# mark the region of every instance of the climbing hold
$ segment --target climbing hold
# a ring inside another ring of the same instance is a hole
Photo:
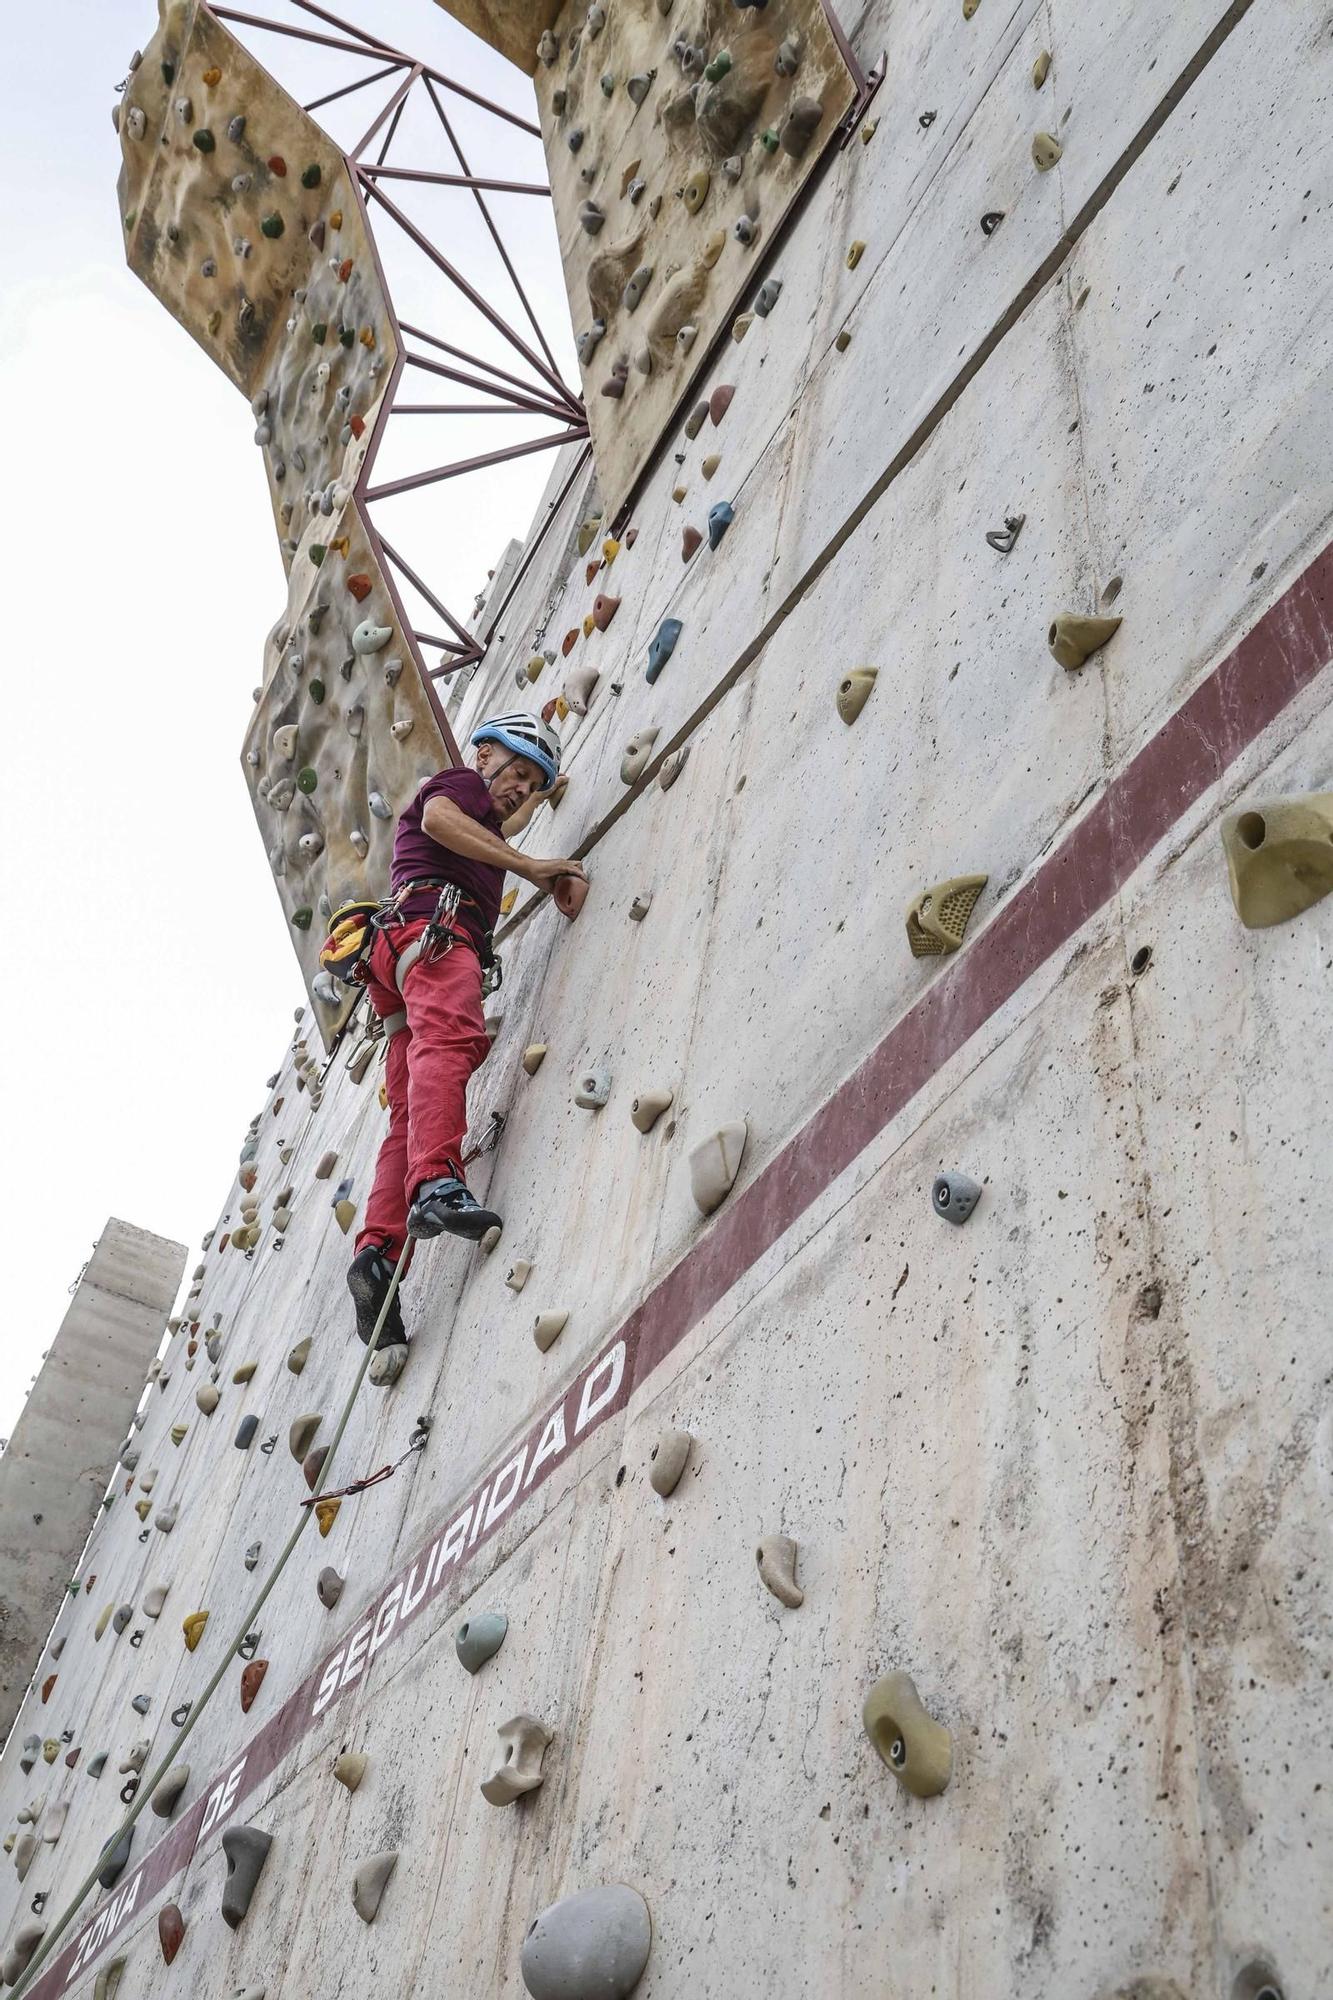
[[[602,632],[606,631],[621,603],[621,599],[603,594],[599,594],[594,601],[592,616],[596,629]]]
[[[154,1518],[154,1525],[160,1532],[169,1533],[174,1529],[179,1511],[179,1503],[174,1503],[159,1511]]]
[[[276,178],[286,178],[287,170],[285,159],[280,155],[275,154],[267,159],[266,164],[269,170]]]
[[[115,1884],[128,1862],[135,1829],[131,1824],[116,1841],[108,1843],[100,1853],[97,1880],[102,1887],[109,1888]]]
[[[853,240],[848,249],[845,257],[846,269],[853,270],[858,266],[866,247],[864,240]]]
[[[356,1204],[347,1199],[342,1199],[334,1203],[335,1217],[343,1233],[347,1234],[356,1215]]]
[[[1049,73],[1052,58],[1049,50],[1043,50],[1034,61],[1032,72],[1032,82],[1035,89],[1040,90],[1044,85]]]
[[[642,922],[646,916],[652,900],[651,892],[645,891],[637,894],[633,898],[628,912],[629,920],[633,922]]]
[[[710,481],[720,464],[720,454],[715,453],[707,455],[702,461],[701,466],[702,475],[705,481]]]
[[[208,1415],[216,1408],[220,1400],[220,1394],[214,1385],[210,1383],[203,1383],[196,1393],[195,1400],[197,1406],[203,1414]]]
[[[210,1615],[207,1609],[187,1615],[182,1624],[186,1648],[191,1653],[196,1649]]]
[[[819,100],[811,97],[799,97],[793,101],[779,129],[778,138],[782,149],[788,156],[798,160],[804,157],[823,115],[823,106]]]
[[[267,238],[273,240],[281,237],[285,230],[285,224],[281,215],[275,211],[268,214],[261,219],[260,227],[263,235]]]
[[[1081,667],[1090,656],[1106,644],[1123,622],[1119,617],[1084,617],[1068,613],[1056,617],[1048,630],[1048,646],[1057,663],[1071,671]]]
[[[240,1681],[240,1703],[242,1712],[248,1712],[255,1700],[268,1669],[269,1662],[265,1659],[253,1659],[244,1667]]]
[[[582,227],[588,234],[595,235],[603,228],[605,220],[605,213],[594,201],[584,201],[579,211],[579,220]]]
[[[586,899],[590,885],[586,879],[571,875],[558,876],[551,892],[555,907],[570,921],[577,917]]]
[[[151,1502],[145,1499],[135,1503],[135,1511],[141,1521],[146,1521],[151,1508]]]
[[[748,1136],[748,1120],[742,1119],[720,1127],[691,1151],[689,1165],[692,1197],[702,1214],[710,1214],[720,1205],[730,1191],[738,1175]]]
[[[192,143],[201,153],[210,154],[215,150],[215,140],[211,131],[206,128],[195,131],[192,137]]]
[[[782,281],[775,278],[768,278],[761,286],[754,301],[754,310],[759,316],[766,317],[771,313],[781,293]]]
[[[568,1321],[569,1315],[567,1311],[552,1310],[539,1314],[535,1319],[533,1333],[534,1340],[539,1349],[544,1352],[550,1348],[563,1330]]]
[[[104,1769],[109,1752],[103,1751],[95,1754],[86,1767],[88,1776],[95,1780],[99,1779]]]
[[[637,309],[653,276],[653,266],[644,265],[635,270],[625,287],[622,296],[622,303],[627,311],[631,313]]]
[[[222,1900],[222,1917],[231,1929],[236,1929],[248,1911],[261,1873],[272,1845],[272,1836],[254,1827],[231,1827],[223,1832],[221,1842],[228,1869]]]
[[[158,1928],[160,1945],[164,1962],[169,1965],[173,1962],[183,1940],[186,1928],[185,1921],[178,1905],[170,1903],[163,1906],[158,1915]]]
[[[354,1872],[352,1886],[352,1902],[356,1912],[367,1925],[375,1920],[386,1886],[395,1868],[398,1855],[398,1850],[387,1850],[372,1857],[358,1866]]]
[[[393,635],[393,626],[377,626],[373,621],[364,621],[356,626],[352,634],[353,651],[360,655],[372,654],[383,649]]]
[[[346,581],[348,590],[358,602],[363,601],[369,594],[372,587],[372,579],[367,575],[359,573],[347,577]]]
[[[988,875],[982,874],[949,879],[931,886],[909,908],[906,921],[910,949],[915,958],[955,952],[962,943],[972,912],[988,880]]]
[[[0,1966],[0,1977],[6,1985],[13,1986],[17,1984],[46,1932],[46,1926],[39,1923],[25,1923],[19,1927],[4,1955],[3,1962]]]
[[[652,1129],[658,1119],[672,1104],[675,1095],[671,1090],[654,1089],[643,1092],[633,1100],[630,1115],[632,1124],[640,1132],[646,1134]]]
[[[940,1175],[934,1181],[932,1192],[932,1204],[936,1212],[959,1227],[969,1218],[982,1192],[981,1185],[964,1174],[954,1172]]]
[[[143,1614],[154,1619],[159,1617],[164,1605],[169,1586],[165,1585],[158,1585],[151,1588],[145,1595],[142,1606]]]
[[[1062,155],[1062,147],[1060,141],[1052,134],[1045,132],[1038,132],[1034,137],[1032,144],[1032,158],[1038,170],[1043,172],[1048,171],[1059,161]]]
[[[291,1425],[289,1431],[289,1449],[293,1458],[299,1463],[305,1459],[312,1446],[322,1419],[320,1413],[307,1413],[298,1417]]]
[[[321,1499],[316,1504],[314,1509],[317,1519],[321,1537],[327,1537],[337,1516],[341,1504],[340,1499],[325,1500]]]
[[[643,1974],[651,1948],[652,1928],[648,1905],[635,1889],[623,1884],[604,1884],[565,1898],[543,1910],[529,1927],[521,1950],[520,1969],[531,2000],[627,2000]]]
[[[852,336],[850,330],[844,326],[835,337],[835,347],[838,352],[845,352],[851,341]]]
[[[343,1752],[334,1760],[333,1775],[336,1780],[344,1785],[349,1792],[354,1792],[361,1782],[368,1767],[368,1759],[363,1753]]]
[[[112,1629],[117,1636],[124,1631],[131,1621],[133,1614],[132,1604],[126,1603],[117,1607],[112,1620]]]
[[[656,76],[656,69],[646,72],[641,72],[630,75],[626,81],[626,92],[636,105],[642,104],[646,97]]]
[[[964,20],[970,20],[974,16],[980,4],[980,0],[962,0],[962,8]]]
[[[683,628],[682,621],[675,618],[668,618],[663,621],[650,645],[645,678],[650,684],[654,682],[671,656]]]
[[[521,1713],[498,1726],[498,1733],[503,1754],[494,1772],[480,1787],[482,1795],[489,1803],[498,1806],[510,1804],[524,1793],[537,1789],[543,1781],[542,1764],[545,1749],[552,1740],[552,1734],[538,1719]]]
[[[688,1431],[673,1428],[664,1431],[653,1448],[650,1458],[649,1481],[655,1492],[664,1499],[673,1492],[683,1474],[692,1446],[692,1436]]]
[[[256,1372],[257,1363],[252,1361],[241,1364],[233,1373],[232,1380],[234,1384],[244,1385],[250,1381]]]
[[[368,794],[368,804],[371,812],[374,816],[383,820],[390,819],[393,815],[393,809],[379,791],[375,790]]]
[[[991,236],[1005,218],[1005,211],[989,211],[982,214],[980,225],[984,235]]]
[[[709,415],[710,405],[709,401],[702,401],[695,405],[685,422],[684,429],[687,437],[692,440],[696,438],[703,423]]]
[[[684,529],[682,535],[682,559],[687,562],[702,544],[703,536],[700,530],[690,523]]]
[[[1011,552],[1016,543],[1026,518],[1024,514],[1017,514],[1012,516],[1006,517],[1003,530],[991,530],[986,533],[985,538],[988,545],[998,553],[1005,554]]]
[[[461,1665],[470,1673],[475,1674],[502,1647],[507,1631],[507,1615],[499,1611],[489,1611],[470,1615],[459,1627],[455,1637],[456,1653]]]
[[[529,1076],[535,1075],[541,1064],[547,1052],[547,1044],[533,1044],[526,1048],[521,1059],[522,1067]]]
[[[150,1805],[154,1813],[163,1818],[170,1818],[189,1781],[190,1765],[177,1765],[170,1768],[157,1785],[150,1797]]]
[[[559,51],[559,40],[548,28],[542,34],[537,44],[537,56],[544,66],[553,66]]]
[[[921,1798],[937,1795],[947,1787],[952,1773],[952,1739],[949,1731],[933,1720],[922,1705],[911,1676],[904,1672],[893,1672],[876,1681],[863,1705],[863,1724],[877,1752],[907,1791]]]
[[[581,150],[586,135],[583,127],[573,127],[566,136],[566,141],[568,148],[572,154],[576,154]]]
[[[337,1603],[344,1587],[344,1580],[334,1568],[327,1566],[319,1572],[316,1585],[318,1600],[328,1609],[332,1609]]]
[[[756,1558],[761,1579],[770,1592],[789,1608],[798,1608],[803,1604],[804,1594],[796,1582],[797,1544],[790,1536],[779,1534],[763,1538],[756,1550]]]
[[[712,177],[707,169],[698,169],[688,177],[679,192],[683,204],[690,215],[697,215],[701,209],[709,191]]]
[[[687,763],[691,747],[687,744],[665,758],[659,769],[658,782],[660,789],[665,792],[671,789]]]
[[[735,395],[734,384],[720,384],[711,392],[707,405],[707,412],[714,426],[720,425]]]
[[[123,1955],[109,1961],[99,1971],[94,1982],[93,2000],[115,2000],[123,1972],[127,1961]]]
[[[708,538],[710,550],[716,550],[734,519],[734,508],[730,502],[718,502],[708,512]]]
[[[396,1342],[380,1347],[371,1358],[368,1367],[368,1378],[374,1386],[384,1387],[391,1386],[401,1375],[407,1364],[409,1348],[406,1342]]]
[[[40,1831],[40,1839],[47,1844],[54,1845],[58,1842],[69,1813],[69,1801],[61,1801],[51,1805],[45,1814]]]
[[[856,720],[868,699],[877,679],[877,669],[872,667],[859,667],[849,671],[839,683],[836,698],[837,713],[848,726]]]
[[[60,1750],[60,1739],[45,1739],[42,1743],[42,1755],[45,1762],[49,1764],[53,1763]]]
[[[29,1869],[39,1850],[39,1842],[33,1833],[26,1833],[18,1837],[13,1850],[13,1857],[15,1869],[20,1883],[24,1880]]]
[[[565,682],[564,695],[571,712],[581,716],[587,712],[600,677],[599,669],[591,667],[585,667],[572,671]]]
[[[1220,826],[1233,902],[1244,927],[1261,928],[1289,920],[1306,911],[1333,889],[1333,791],[1262,798],[1224,816]]]
[[[302,1469],[308,1488],[313,1491],[322,1470],[330,1449],[330,1445],[320,1445],[313,1448],[302,1461]]]
[[[601,1109],[608,1099],[611,1086],[611,1072],[605,1065],[595,1067],[583,1073],[577,1085],[574,1098],[575,1104],[581,1108]]]
[[[652,750],[660,731],[655,727],[637,732],[629,741],[622,755],[619,774],[623,784],[632,785],[640,778],[650,761]]]

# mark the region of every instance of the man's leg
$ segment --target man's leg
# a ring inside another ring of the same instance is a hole
[[[386,1052],[385,1079],[389,1108],[389,1128],[382,1142],[347,1281],[356,1306],[358,1337],[369,1344],[407,1237],[407,1209],[406,1186],[409,1124],[409,1082],[408,1049],[411,1028],[404,1026],[389,1035]],[[394,980],[394,960],[384,935],[378,935],[368,959],[366,984],[371,1007],[391,1027],[404,1008]],[[399,1343],[407,1339],[396,1294],[381,1334],[380,1345]],[[417,934],[423,926],[409,926],[392,933],[394,948]]]
[[[412,1030],[407,1055],[409,1078],[407,1189],[412,1199],[407,1228],[415,1238],[446,1232],[477,1240],[501,1220],[495,1213],[478,1205],[466,1188],[461,1160],[466,1130],[466,1088],[471,1075],[490,1051],[482,1010],[480,964],[474,951],[457,943],[450,951],[436,958],[423,957],[406,975],[403,991]]]

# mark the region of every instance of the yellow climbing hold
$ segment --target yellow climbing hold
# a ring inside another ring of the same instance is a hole
[[[974,907],[988,881],[988,874],[980,874],[949,879],[931,886],[909,907],[906,920],[909,943],[913,956],[920,957],[951,953],[961,946]]]
[[[866,246],[864,240],[857,239],[850,244],[845,257],[846,268],[853,270],[857,267],[864,253]]]
[[[501,914],[506,916],[510,914],[514,908],[517,900],[518,892],[517,885],[504,894],[501,900],[500,909]]]
[[[1314,905],[1333,890],[1333,791],[1259,799],[1224,817],[1220,830],[1228,865],[1231,892],[1238,915],[1246,928],[1258,928],[1288,921]]]
[[[951,1733],[931,1717],[922,1705],[911,1676],[902,1671],[883,1676],[870,1690],[863,1707],[863,1723],[875,1749],[906,1790],[918,1797],[932,1797],[942,1792],[951,1781],[953,1758]]]
[[[327,1537],[337,1516],[341,1504],[340,1499],[320,1500],[315,1504],[315,1510],[321,1537]]]
[[[1038,132],[1034,137],[1032,144],[1032,158],[1038,170],[1043,172],[1048,171],[1056,165],[1062,156],[1062,147],[1060,141],[1052,134],[1045,132]]]
[[[350,1200],[344,1199],[336,1203],[334,1209],[335,1217],[341,1230],[345,1235],[350,1230],[356,1214],[356,1204]]]
[[[209,1617],[209,1612],[205,1610],[187,1615],[182,1624],[182,1629],[187,1650],[192,1653],[196,1649]]]

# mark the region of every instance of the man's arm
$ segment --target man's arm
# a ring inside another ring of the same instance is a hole
[[[428,836],[453,853],[518,874],[536,887],[547,888],[561,875],[584,879],[584,871],[579,861],[561,858],[546,859],[526,856],[477,821],[446,797],[436,796],[428,801],[422,815],[422,825]]]

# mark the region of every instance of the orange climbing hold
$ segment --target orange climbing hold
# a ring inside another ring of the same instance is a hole
[[[369,594],[372,588],[372,579],[367,575],[359,573],[348,576],[347,581],[347,588],[358,602],[363,601]]]
[[[266,164],[270,172],[279,177],[285,177],[287,172],[285,160],[282,156],[276,154],[268,159]]]
[[[687,525],[683,532],[682,541],[682,559],[688,562],[691,557],[701,544],[703,539],[701,531],[693,525]]]
[[[222,72],[220,67],[213,66],[202,72],[202,82],[209,88],[215,87],[221,80]]]
[[[342,225],[343,217],[341,209],[332,211],[328,219],[328,226],[336,231],[340,230]]]
[[[567,632],[563,639],[561,649],[563,656],[568,657],[577,643],[579,636],[578,628],[574,628]]]
[[[48,1701],[58,1677],[53,1672],[43,1683],[41,1693],[41,1699],[44,1704]],[[95,1579],[89,1578],[89,1586]]]
[[[321,1537],[327,1537],[337,1516],[341,1504],[340,1499],[319,1500],[314,1509],[317,1519]]]
[[[354,414],[349,418],[349,426],[354,438],[358,439],[363,435],[365,428],[364,420],[360,415]]]
[[[583,906],[590,886],[588,881],[575,876],[561,876],[556,879],[552,892],[552,898],[556,906],[564,916],[572,921],[577,917]]]
[[[250,1661],[244,1668],[240,1683],[240,1704],[243,1712],[248,1712],[254,1702],[267,1671],[269,1663],[265,1658]]]
[[[337,274],[340,282],[346,283],[350,277],[353,266],[353,259],[347,258],[340,263]]]
[[[359,337],[362,345],[368,349],[374,349],[376,342],[376,336],[373,326],[367,325],[361,329]]]

